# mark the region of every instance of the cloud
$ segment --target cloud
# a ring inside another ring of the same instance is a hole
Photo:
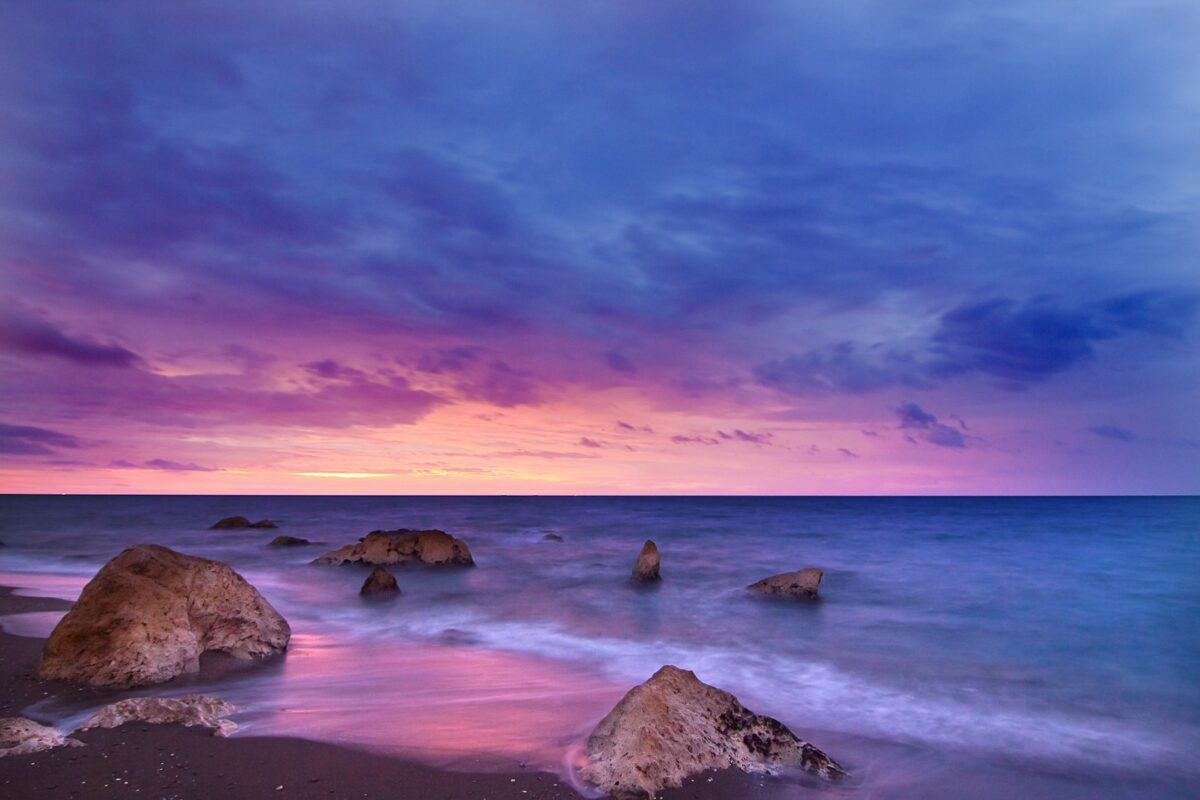
[[[653,428],[647,425],[639,426],[634,425],[617,419],[616,424],[617,428],[624,431],[635,432],[654,433]]]
[[[966,449],[966,441],[960,431],[939,422],[936,416],[925,411],[915,403],[907,402],[893,409],[900,423],[899,428],[920,430],[925,441],[941,447]],[[909,434],[908,441],[916,443]]]
[[[1124,442],[1131,442],[1137,438],[1135,433],[1127,429],[1112,425],[1087,426],[1084,430],[1097,436]]]
[[[846,448],[837,448],[837,452],[848,458],[854,458],[856,459],[860,457],[859,455]]]
[[[71,337],[46,321],[10,310],[0,311],[0,347],[24,354],[57,358],[84,365],[130,368],[137,365],[141,360],[136,354],[120,346],[97,343],[86,337]]]
[[[769,446],[772,444],[771,439],[773,435],[770,433],[757,433],[747,432],[736,428],[732,433],[728,433],[722,430],[717,430],[717,435],[722,439],[740,441],[758,445],[765,445]]]
[[[319,377],[331,380],[358,380],[366,377],[366,373],[360,370],[344,366],[331,358],[303,365],[306,370]]]
[[[708,446],[719,445],[721,441],[712,437],[697,434],[695,435],[673,435],[670,440],[674,443],[679,444],[699,444]]]
[[[55,451],[50,448],[65,448],[74,449],[80,447],[80,442],[76,437],[40,427],[15,425],[0,423],[0,453],[11,455],[54,455]]]
[[[601,448],[605,446],[601,443],[588,437],[581,437],[578,442],[578,445],[587,448]]]
[[[881,353],[864,356],[853,342],[845,341],[824,348],[765,362],[754,367],[753,372],[758,383],[792,395],[803,395],[833,393],[864,393],[898,385],[918,387],[930,385],[911,356],[904,356],[893,353]]]
[[[636,372],[636,368],[632,361],[620,353],[615,351],[610,351],[604,354],[605,363],[614,371],[626,374],[632,374]]]
[[[159,458],[155,458],[141,463],[134,463],[124,459],[111,460],[109,467],[123,469],[140,469],[170,471],[203,472],[221,471],[220,468],[203,466],[192,463],[183,463]]]

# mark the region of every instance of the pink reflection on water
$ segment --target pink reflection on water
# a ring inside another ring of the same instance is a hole
[[[51,597],[75,601],[91,576],[80,576],[0,571],[0,586],[15,587],[14,594],[29,597]]]
[[[596,675],[563,663],[468,646],[335,640],[323,635],[297,634],[276,675],[239,682],[237,686],[213,687],[247,713],[238,715],[244,733],[255,735],[289,735],[353,745],[414,757],[443,766],[511,768],[515,760],[548,770],[561,766],[573,743],[578,743],[627,690]]]

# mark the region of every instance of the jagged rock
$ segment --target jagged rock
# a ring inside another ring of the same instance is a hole
[[[633,567],[632,576],[635,581],[642,582],[652,582],[660,579],[660,556],[656,544],[651,540],[647,540],[644,545]]]
[[[279,528],[279,524],[269,519],[263,519],[249,524],[247,527],[255,529],[275,529]]]
[[[65,736],[54,727],[46,726],[25,718],[12,717],[0,719],[0,757],[30,754],[65,746],[78,747],[83,746],[82,742]]]
[[[396,579],[386,568],[376,565],[360,589],[360,594],[365,597],[374,598],[399,595],[400,591]]]
[[[543,540],[548,541],[558,542],[560,543],[564,542],[564,538],[560,535],[555,533],[548,533],[543,536]]]
[[[419,530],[400,529],[393,531],[375,531],[360,539],[358,544],[347,545],[316,558],[312,564],[337,564],[360,563],[385,565],[404,564],[414,562],[438,566],[473,566],[474,562],[466,543],[440,530]]]
[[[269,544],[272,546],[300,546],[313,544],[309,540],[302,538],[286,535],[275,536]]]
[[[237,529],[251,527],[251,521],[247,518],[243,516],[232,516],[221,519],[209,527],[210,530]]]
[[[143,697],[126,699],[106,706],[98,711],[81,726],[81,730],[96,728],[114,728],[130,722],[143,722],[153,724],[180,724],[186,726],[198,726],[212,729],[215,736],[226,737],[238,728],[237,724],[225,717],[235,711],[235,707],[230,703],[214,696],[204,695],[190,695],[181,697]]]
[[[585,780],[621,800],[651,797],[663,788],[680,787],[685,778],[708,770],[734,768],[750,772],[771,772],[780,767],[798,767],[827,780],[837,781],[846,775],[842,767],[818,749],[795,736],[785,725],[771,718],[752,714],[731,694],[701,682],[693,673],[667,664],[646,682],[632,689],[591,733],[586,746],[587,763],[580,772]]]
[[[818,568],[808,567],[795,572],[785,573],[772,576],[759,581],[747,587],[748,590],[774,597],[811,600],[818,598],[818,592],[824,571]]]
[[[39,677],[100,686],[123,687],[158,683],[199,669],[200,654],[217,650],[244,659],[269,656],[285,650],[291,633],[287,622],[254,588],[226,564],[179,553],[158,545],[136,545],[125,550],[106,564],[84,588],[79,599],[57,625],[45,645],[38,669]]]

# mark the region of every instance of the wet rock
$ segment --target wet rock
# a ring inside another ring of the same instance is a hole
[[[245,659],[267,657],[285,650],[291,633],[287,622],[259,593],[227,564],[187,555],[156,545],[137,545],[126,549],[106,564],[84,588],[78,600],[53,630],[45,645],[38,669],[39,677],[105,687],[125,687],[158,683],[199,669],[199,655],[212,650]]]
[[[279,528],[279,524],[269,519],[263,519],[249,524],[247,527],[255,529],[275,529]]]
[[[705,771],[734,768],[749,772],[770,773],[781,767],[798,767],[826,780],[837,781],[846,775],[841,766],[773,718],[757,715],[743,707],[733,695],[701,682],[692,672],[665,665],[646,682],[632,689],[591,733],[586,746],[587,763],[580,772],[585,780],[621,800],[651,797],[662,789],[681,786],[684,779]]]
[[[319,557],[311,563],[318,564],[339,564],[360,563],[386,565],[416,563],[438,566],[473,566],[474,562],[466,543],[440,530],[418,530],[401,529],[392,531],[375,531],[360,539],[357,544],[347,545]]]
[[[791,599],[818,600],[818,592],[824,571],[818,568],[810,567],[798,571],[780,574],[766,578],[748,586],[748,590],[768,596]]]
[[[179,724],[191,727],[196,726],[212,729],[214,736],[227,736],[237,729],[237,724],[225,717],[234,712],[235,708],[232,704],[217,697],[206,695],[190,695],[181,697],[148,697],[130,698],[105,706],[88,719],[80,729],[85,730],[93,728],[114,728],[130,722],[141,722],[153,724]]]
[[[271,546],[303,546],[313,544],[309,540],[302,538],[286,535],[275,536],[269,544]]]
[[[243,516],[232,516],[221,519],[209,527],[210,530],[218,530],[247,528],[251,526],[251,521],[247,518]]]
[[[546,533],[542,538],[546,541],[558,542],[560,543],[564,542],[564,538],[560,535],[555,533]]]
[[[397,596],[401,593],[395,578],[387,569],[381,566],[375,566],[360,589],[360,594],[365,597],[377,598]]]
[[[647,540],[644,545],[633,567],[632,576],[636,582],[651,582],[660,580],[660,556],[656,544],[651,540]]]
[[[0,757],[30,754],[65,746],[78,747],[83,746],[82,742],[65,736],[53,727],[45,726],[24,717],[0,718]]]

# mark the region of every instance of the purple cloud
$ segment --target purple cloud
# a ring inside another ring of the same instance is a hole
[[[138,364],[141,360],[136,354],[120,346],[100,344],[85,337],[71,337],[46,321],[10,310],[2,310],[0,314],[0,347],[19,353],[64,359],[79,364],[128,368]]]
[[[40,427],[12,425],[0,422],[0,453],[11,455],[54,455],[55,451],[50,448],[67,448],[72,449],[80,447],[79,441],[76,437]]]
[[[920,430],[925,440],[940,447],[956,448],[961,449],[966,448],[966,442],[962,434],[956,429],[938,422],[937,417],[925,411],[915,403],[907,402],[893,409],[900,422],[900,428]],[[914,439],[910,436],[905,436],[909,441],[915,443]]]

